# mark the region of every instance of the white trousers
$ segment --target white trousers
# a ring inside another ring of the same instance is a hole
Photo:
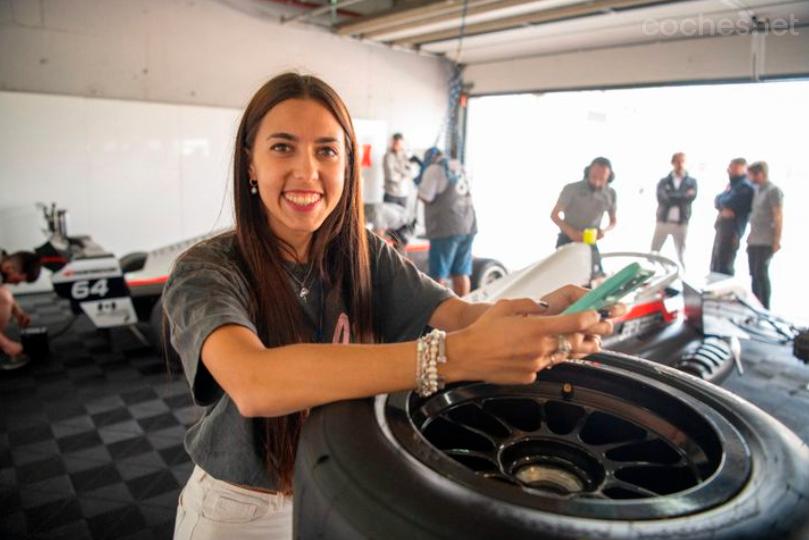
[[[238,487],[226,482],[215,479],[196,465],[191,476],[180,494],[174,533],[174,540],[243,540],[251,539],[274,540],[290,540],[292,536],[292,498],[279,494],[267,494]]]
[[[688,224],[683,224],[664,222],[657,222],[652,241],[651,251],[655,252],[659,252],[663,246],[668,236],[671,235],[674,242],[675,247],[680,264],[685,268],[684,257],[684,252],[686,247],[686,243]]]

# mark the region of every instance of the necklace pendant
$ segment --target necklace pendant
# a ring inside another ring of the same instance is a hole
[[[306,300],[307,297],[310,292],[309,289],[304,286],[302,286],[299,295],[299,297],[302,299]]]

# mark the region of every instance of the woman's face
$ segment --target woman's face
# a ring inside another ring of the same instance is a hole
[[[251,153],[250,177],[257,180],[259,196],[269,215],[269,225],[275,234],[296,247],[307,242],[337,205],[344,189],[347,156],[345,135],[340,125],[329,110],[314,100],[289,99],[273,107],[262,119]]]

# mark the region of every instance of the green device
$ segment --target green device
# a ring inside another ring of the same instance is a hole
[[[618,302],[625,296],[645,283],[654,275],[653,271],[641,268],[640,264],[636,262],[628,265],[565,309],[561,314],[569,314],[589,310],[602,310]]]

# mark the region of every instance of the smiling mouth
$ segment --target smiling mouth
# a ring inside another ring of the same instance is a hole
[[[294,206],[304,208],[311,207],[322,199],[322,194],[313,192],[304,193],[288,192],[284,192],[283,198]]]

